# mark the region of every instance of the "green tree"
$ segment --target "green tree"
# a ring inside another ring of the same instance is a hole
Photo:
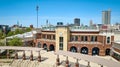
[[[21,39],[16,37],[15,37],[9,41],[8,44],[10,46],[22,46],[23,44]]]
[[[14,33],[17,34],[19,34],[19,29],[16,29]]]
[[[0,46],[4,46],[4,43],[2,42],[0,42]]]
[[[24,30],[20,29],[19,30],[19,34],[25,33],[24,32]]]
[[[11,36],[15,34],[13,33],[15,32],[11,31],[7,34],[7,36]]]
[[[4,39],[6,37],[4,33],[0,31],[0,39]]]
[[[16,34],[20,34],[24,33],[24,30],[20,29],[17,29],[13,32]]]
[[[0,33],[0,39],[2,39],[2,37],[3,33],[1,31]]]
[[[28,26],[26,29],[26,32],[30,32],[31,30],[30,26],[29,28]]]

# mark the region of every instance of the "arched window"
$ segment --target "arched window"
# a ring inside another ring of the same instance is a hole
[[[88,48],[86,47],[82,47],[81,49],[81,53],[84,54],[88,54]]]
[[[41,45],[39,41],[38,43],[38,47],[41,48]]]
[[[94,47],[92,50],[92,55],[99,55],[99,48],[98,47]]]
[[[43,45],[44,50],[47,50],[47,46],[48,45],[44,44]]]
[[[110,43],[110,37],[107,37],[107,43]]]
[[[49,47],[50,52],[51,51],[54,51],[55,49],[54,45],[52,43]]]
[[[106,55],[110,55],[110,49],[108,49],[110,48],[106,49],[105,53]]]
[[[74,46],[73,45],[70,49],[71,52],[77,52],[77,48]]]

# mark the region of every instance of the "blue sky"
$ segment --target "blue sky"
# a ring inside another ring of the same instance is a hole
[[[48,19],[49,23],[56,25],[57,22],[63,22],[65,24],[69,23],[73,23],[74,18],[80,18],[81,20],[81,24],[89,24],[89,21],[92,20],[93,20],[94,23],[102,23],[102,11],[105,10],[111,9],[111,23],[114,24],[116,22],[120,22],[120,0],[0,0],[0,24],[3,24],[12,25],[17,23],[18,20],[20,25],[21,23],[24,26],[30,26],[28,25],[32,24],[36,27],[37,26],[36,19],[36,6],[38,3],[39,7],[39,27],[46,24],[46,20]]]

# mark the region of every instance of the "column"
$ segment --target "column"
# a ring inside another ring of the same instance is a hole
[[[33,61],[33,52],[31,50],[30,61]]]
[[[24,52],[23,50],[23,60],[26,60],[25,50]]]
[[[51,40],[53,40],[53,35],[49,35],[51,36]]]
[[[66,67],[69,67],[69,63],[68,56],[66,58]]]
[[[10,54],[8,49],[7,52],[7,59],[10,59]]]
[[[60,62],[59,55],[57,55],[56,64],[58,67],[60,64]]]
[[[47,39],[47,34],[45,34],[45,39]]]
[[[78,59],[76,59],[75,67],[79,67]]]
[[[40,51],[38,51],[38,62],[41,62],[41,58]]]
[[[91,38],[89,34],[87,37],[88,37],[88,42],[91,42]]]
[[[15,53],[15,59],[18,59],[18,54],[16,50]]]
[[[88,60],[88,66],[86,67],[90,67],[90,62]]]
[[[82,37],[78,36],[78,41],[81,42],[81,38]]]

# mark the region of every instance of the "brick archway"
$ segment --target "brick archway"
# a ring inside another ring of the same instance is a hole
[[[40,42],[38,42],[37,47],[41,48],[41,46],[42,46]]]
[[[47,50],[47,44],[45,42],[43,45],[44,50]]]
[[[92,47],[92,55],[99,55],[100,49],[98,47],[94,47],[93,49]]]
[[[55,51],[55,46],[52,44],[50,44],[49,49],[51,51]]]
[[[110,49],[108,47],[105,51],[105,55],[110,55]]]
[[[73,47],[70,47],[70,51],[73,52],[77,52],[77,48],[75,46],[71,46]]]
[[[86,47],[82,47],[80,52],[83,54],[88,54],[88,48]]]

